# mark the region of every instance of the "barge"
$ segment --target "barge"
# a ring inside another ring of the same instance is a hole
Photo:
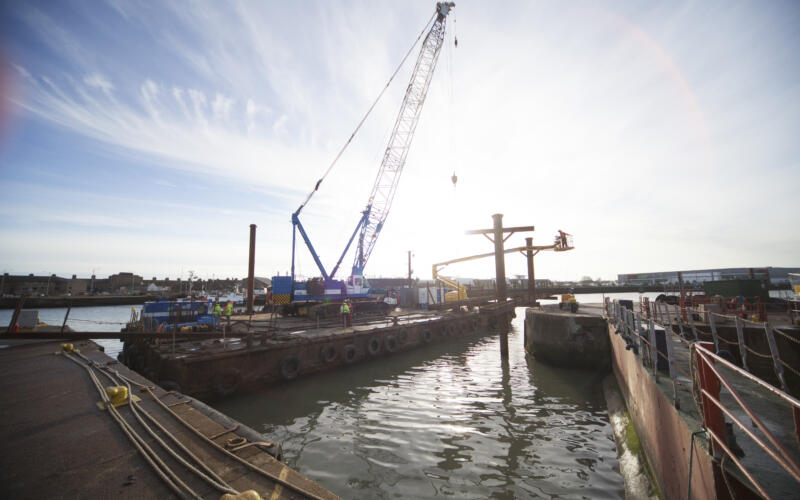
[[[360,319],[352,326],[343,326],[336,320],[326,322],[280,317],[272,313],[249,316],[233,316],[231,332],[220,338],[209,340],[174,340],[168,332],[161,337],[142,339],[132,332],[123,338],[125,344],[118,360],[165,388],[205,399],[229,396],[238,392],[286,382],[309,374],[335,369],[416,348],[434,342],[442,342],[452,337],[481,334],[489,331],[506,329],[514,315],[515,302],[509,301],[504,304],[488,303],[474,307],[460,307],[445,311],[416,310],[395,312],[389,317]]]

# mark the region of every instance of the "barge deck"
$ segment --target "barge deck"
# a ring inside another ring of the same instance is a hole
[[[227,418],[194,399],[164,390],[105,355],[97,345],[89,341],[76,343],[74,353],[65,352],[60,343],[4,340],[0,355],[0,412],[4,424],[0,429],[3,452],[0,459],[0,496],[4,498],[38,497],[44,492],[58,492],[60,496],[94,498],[175,498],[194,492],[198,497],[219,499],[223,493],[253,490],[265,498],[301,498],[334,499],[338,497],[276,460],[272,455],[280,455],[279,446],[252,430]],[[88,371],[104,386],[111,385],[109,375],[119,382],[129,381],[132,392],[141,402],[134,404],[138,414],[147,416],[150,427],[162,426],[153,432],[203,475],[195,473],[166,451],[136,418],[131,403],[116,409],[122,420],[143,439],[136,445],[108,410],[100,411],[98,404],[103,399]],[[214,477],[224,487],[214,486],[201,475]],[[175,490],[160,475],[166,472],[172,484],[181,485]],[[165,466],[153,467],[147,460],[161,461]],[[141,449],[154,449],[156,458]],[[170,434],[183,446],[176,445],[169,439]]]

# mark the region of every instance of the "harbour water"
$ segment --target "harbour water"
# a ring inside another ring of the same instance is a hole
[[[66,325],[76,331],[120,331],[130,319],[132,308],[137,314],[141,311],[142,305],[118,305],[114,306],[103,306],[72,308]],[[38,310],[39,320],[50,325],[62,325],[68,308],[44,308]],[[122,348],[122,341],[110,339],[96,339],[96,343],[103,346],[108,355],[115,358]],[[0,309],[0,325],[4,328],[8,325],[13,314],[13,309]]]
[[[619,473],[616,450],[602,388],[602,378],[595,373],[556,369],[526,356],[522,345],[524,309],[519,307],[509,338],[509,361],[501,363],[499,335],[458,339],[304,379],[287,385],[214,403],[218,410],[282,442],[287,464],[344,498],[531,498],[623,498],[623,479]]]
[[[600,377],[592,372],[556,369],[526,355],[522,346],[524,309],[519,307],[509,335],[509,360],[501,363],[498,334],[435,343],[416,350],[306,378],[285,385],[212,403],[222,412],[283,443],[286,463],[344,498],[434,498],[452,496],[460,498],[623,498],[624,488]],[[72,309],[68,325],[77,330],[104,331],[120,329],[131,315],[131,305]],[[41,321],[61,325],[66,309],[40,309]],[[121,346],[119,340],[101,340],[108,354],[115,357]],[[578,302],[602,302],[602,294],[578,295]],[[13,311],[0,309],[0,324],[7,324]],[[639,293],[609,295],[637,300]],[[652,299],[659,294],[644,294]]]

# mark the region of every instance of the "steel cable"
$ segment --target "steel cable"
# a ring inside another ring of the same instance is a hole
[[[319,188],[321,184],[338,161],[351,142],[358,131],[371,113],[390,85],[395,77],[403,66],[408,58],[435,18],[438,12],[434,13],[424,27],[417,38],[412,45],[373,103],[359,122],[351,135],[337,154],[322,176],[316,183],[314,188],[308,195],[304,202],[301,204],[296,213],[299,213],[310,200],[314,194]]]

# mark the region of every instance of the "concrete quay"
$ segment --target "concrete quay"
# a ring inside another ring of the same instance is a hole
[[[58,342],[0,340],[0,417],[3,422],[0,433],[3,452],[0,456],[0,498],[24,498],[57,496],[67,498],[176,498],[195,497],[219,499],[223,494],[253,490],[263,498],[295,498],[334,499],[338,497],[283,464],[272,455],[280,456],[280,447],[255,431],[231,420],[198,401],[180,394],[166,391],[107,356],[91,340],[74,343],[75,352],[66,353]],[[119,420],[108,410],[101,410],[98,405],[104,399],[95,384],[95,378],[102,387],[130,383],[131,394],[141,402],[119,406],[116,410]],[[151,436],[136,415],[154,431]]]
[[[598,322],[596,308],[581,304],[581,311],[574,313],[560,309],[555,305],[527,309],[524,327],[524,341],[525,349],[537,358],[554,365],[573,368],[609,370],[611,361],[609,340],[604,322]]]

